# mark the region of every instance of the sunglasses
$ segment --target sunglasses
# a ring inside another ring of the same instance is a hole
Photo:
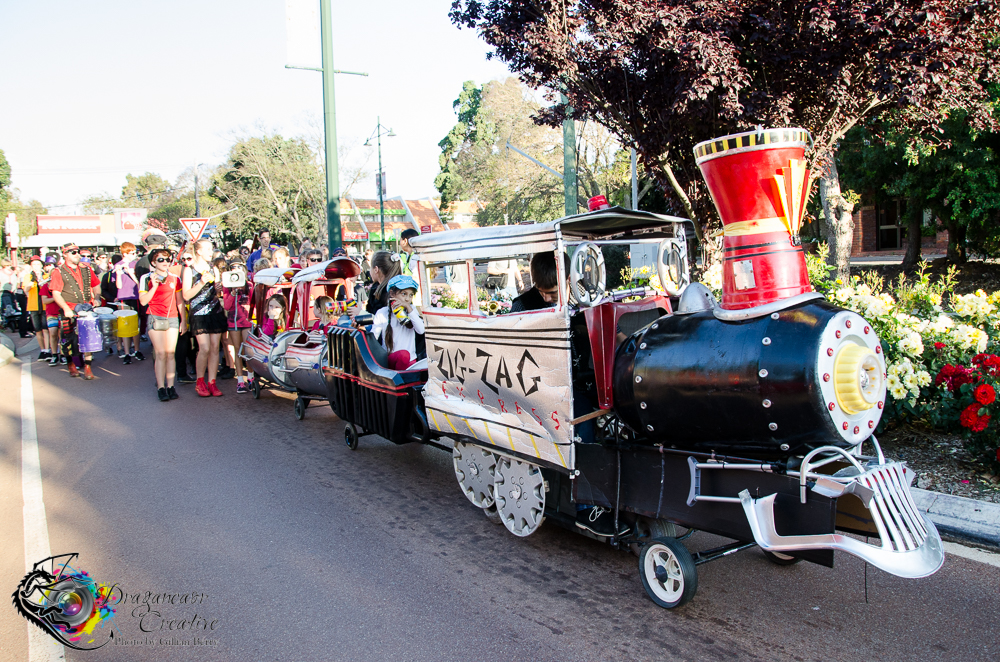
[[[78,255],[79,254],[79,250],[72,249],[70,250],[65,251],[66,254],[74,255]]]
[[[308,262],[313,263],[318,263],[322,261],[322,259],[320,258],[316,258],[310,257],[312,258],[308,258]]]
[[[154,261],[158,263],[162,263],[171,262],[170,258],[156,258]]]

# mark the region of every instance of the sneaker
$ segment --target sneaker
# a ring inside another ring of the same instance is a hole
[[[238,384],[236,391],[237,394],[244,393],[248,393],[249,389],[247,383],[241,380]]]
[[[212,380],[212,381],[208,383],[208,388],[212,396],[218,397],[223,395],[223,393],[216,385],[216,380]]]
[[[88,380],[93,380],[94,376],[90,365],[85,363],[83,374],[83,379]]]
[[[62,354],[59,358],[59,363],[62,365],[68,365],[68,360],[66,356]]]
[[[132,360],[132,356],[127,354],[122,358],[123,364],[127,365],[131,364]]]
[[[49,359],[49,365],[52,366],[58,365],[60,356],[56,355],[51,355]]]
[[[110,347],[107,347],[106,350],[108,355],[112,355],[113,351],[114,350]]]
[[[184,373],[177,376],[176,381],[182,384],[189,384],[197,382],[196,378],[187,373]]]
[[[78,377],[81,375],[80,374],[74,364],[70,363],[68,366],[70,377]]]
[[[131,356],[134,358],[139,361],[143,361],[145,357],[144,356],[141,351],[134,351]]]
[[[143,342],[147,342],[149,339],[147,335],[143,334],[144,335],[140,335],[140,341]]]
[[[196,381],[196,386],[195,386],[197,394],[202,397],[210,397],[212,394],[208,387],[205,383],[203,379],[199,377]]]
[[[119,348],[118,353],[118,358],[120,359],[124,359],[127,355],[124,351],[124,350]]]
[[[234,369],[229,367],[225,367],[220,369],[218,373],[218,379],[231,379],[235,377],[236,373]]]
[[[176,391],[174,385],[166,388],[170,400],[174,400],[180,398]]]
[[[599,536],[608,537],[615,535],[614,522],[614,515],[613,511],[597,506],[591,508],[578,511],[577,516],[576,526]],[[624,522],[620,521],[617,535],[621,536],[626,534],[630,531],[630,527]]]
[[[42,361],[49,359],[50,355],[50,353],[49,352],[45,350],[41,350],[37,358],[37,360]]]
[[[170,400],[170,397],[166,388],[158,388],[157,393],[158,397],[161,402],[165,402]]]

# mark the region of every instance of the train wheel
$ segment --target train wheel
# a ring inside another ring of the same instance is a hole
[[[252,380],[251,394],[252,393],[254,399],[259,399],[261,392],[261,386],[260,377],[254,377]]]
[[[784,566],[793,565],[799,563],[802,559],[797,557],[776,552],[772,552],[765,550],[761,550],[766,558],[771,562],[777,565]]]
[[[356,450],[358,446],[358,436],[357,431],[352,423],[347,423],[345,429],[345,441],[348,448],[352,450]]]
[[[483,509],[483,512],[488,520],[494,524],[498,525],[502,525],[503,523],[502,519],[496,508],[495,504],[491,507]]]
[[[453,452],[453,463],[456,476],[463,493],[473,504],[481,508],[490,508],[494,503],[493,490],[497,460],[494,454],[481,447],[460,442],[455,442]]]
[[[664,519],[655,519],[639,516],[636,520],[634,529],[635,535],[640,541],[630,544],[630,549],[636,556],[640,555],[645,543],[652,539],[659,538],[677,538],[676,525]]]
[[[644,589],[652,601],[659,606],[668,609],[681,606],[692,599],[697,589],[697,570],[691,555],[683,545],[673,538],[659,538],[651,541],[643,547],[639,560],[639,570]]]
[[[305,415],[305,411],[309,404],[309,400],[305,399],[301,397],[297,397],[295,401],[294,408],[295,415],[298,420],[303,420]]]
[[[528,536],[539,528],[544,520],[545,496],[545,482],[539,467],[529,463],[501,456],[497,463],[494,493],[498,511],[505,526],[513,534],[520,537]]]

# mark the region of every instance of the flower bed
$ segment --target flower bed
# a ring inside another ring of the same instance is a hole
[[[954,294],[955,268],[932,280],[923,264],[913,280],[901,275],[897,280],[888,282],[874,272],[852,277],[850,283],[832,282],[825,278],[828,267],[817,257],[809,259],[814,285],[832,301],[865,317],[880,336],[887,363],[886,383],[889,396],[877,434],[907,423],[923,425],[939,432],[960,435],[971,458],[994,471],[1000,470],[1000,421],[997,417],[997,390],[1000,380],[1000,316],[998,309],[1000,291],[989,295],[981,290],[967,294]]]

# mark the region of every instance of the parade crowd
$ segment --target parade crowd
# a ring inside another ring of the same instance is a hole
[[[102,351],[116,354],[125,366],[147,359],[139,346],[147,341],[152,348],[157,397],[164,402],[179,398],[175,384],[193,384],[198,397],[223,396],[217,380],[237,379],[236,393],[249,393],[255,376],[240,357],[240,348],[256,324],[262,334],[273,337],[287,329],[288,300],[278,292],[267,298],[262,319],[256,319],[252,306],[255,275],[267,268],[298,269],[348,255],[341,247],[330,255],[305,243],[294,257],[287,247],[273,244],[266,229],[238,249],[224,254],[207,238],[180,247],[152,228],[143,234],[140,246],[124,241],[113,254],[92,252],[73,243],[64,244],[58,252],[30,256],[27,264],[16,267],[7,260],[0,261],[0,304],[4,325],[18,331],[22,338],[36,337],[39,348],[38,362],[66,366],[71,377],[93,380],[93,349],[86,341],[81,349],[80,335],[86,336],[96,312],[128,318],[113,336],[105,335]],[[418,289],[413,273],[415,262],[408,240],[419,233],[409,229],[401,234],[399,253],[369,250],[355,258],[362,272],[334,297],[318,295],[312,303],[315,322],[309,330],[319,332],[337,321],[335,311],[345,311],[353,317],[364,311],[372,315],[371,328],[387,350],[391,369],[406,369],[423,353],[423,323],[413,301]],[[120,332],[131,323],[135,331]],[[224,286],[224,273],[233,285]]]

